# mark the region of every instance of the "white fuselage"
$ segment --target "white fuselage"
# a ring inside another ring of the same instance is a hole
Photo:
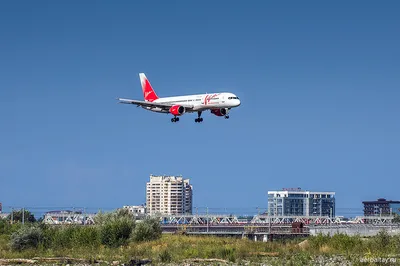
[[[216,109],[223,108],[231,108],[236,107],[240,105],[240,101],[238,97],[232,93],[223,93],[212,93],[192,95],[180,96],[168,97],[155,99],[153,103],[164,103],[180,105],[185,107],[188,106],[193,106],[193,111],[199,111]],[[169,112],[157,107],[142,107],[150,111],[166,113]]]

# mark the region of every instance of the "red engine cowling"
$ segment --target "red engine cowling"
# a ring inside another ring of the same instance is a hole
[[[211,113],[217,116],[225,116],[227,114],[227,110],[226,108],[222,108],[220,109],[213,109],[212,108]]]
[[[179,105],[175,105],[173,106],[169,109],[169,111],[170,113],[175,116],[179,116],[185,113],[185,107]]]

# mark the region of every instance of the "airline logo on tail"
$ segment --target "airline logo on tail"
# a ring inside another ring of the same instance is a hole
[[[141,84],[144,97],[145,101],[153,102],[159,98],[153,89],[150,83],[144,73],[139,73]]]

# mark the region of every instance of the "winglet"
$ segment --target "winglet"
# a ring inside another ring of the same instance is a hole
[[[148,101],[152,102],[157,99],[159,98],[153,89],[150,83],[144,73],[139,73],[142,89],[145,101]]]

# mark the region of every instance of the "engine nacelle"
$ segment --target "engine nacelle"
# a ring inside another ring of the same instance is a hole
[[[228,112],[227,108],[222,108],[218,109],[213,109],[212,108],[211,113],[217,116],[226,116]]]
[[[175,106],[172,106],[169,110],[170,113],[175,116],[179,116],[185,113],[186,110],[184,106],[177,105],[173,105]]]

